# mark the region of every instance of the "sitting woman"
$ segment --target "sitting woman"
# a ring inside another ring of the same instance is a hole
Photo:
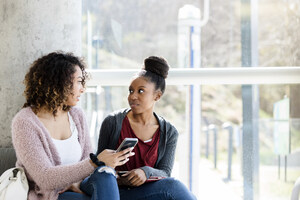
[[[84,64],[80,59],[70,54],[59,52],[54,52],[40,58],[34,62],[25,77],[25,93],[26,102],[21,110],[17,113],[12,122],[12,138],[17,157],[17,161],[16,165],[24,168],[29,184],[28,200],[65,200],[69,199],[86,200],[91,199],[114,200],[119,199],[119,195],[117,183],[115,175],[114,167],[125,164],[128,160],[128,157],[133,155],[130,148],[116,154],[115,151],[106,149],[97,155],[91,154],[91,160],[89,155],[92,151],[86,120],[81,109],[74,107],[79,100],[81,95],[84,91],[85,82],[87,75]],[[88,196],[82,193],[79,187],[80,182],[91,173],[96,181],[91,185],[88,181],[81,184],[82,188],[87,189],[93,187],[97,188]]]
[[[144,60],[144,68],[132,79],[129,89],[128,101],[130,108],[115,112],[104,119],[101,127],[98,145],[98,153],[106,149],[116,149],[125,138],[138,138],[138,143],[134,149],[135,155],[125,164],[116,168],[119,171],[129,171],[118,177],[119,191],[121,200],[148,199],[162,199],[191,200],[196,198],[181,182],[170,177],[174,161],[174,156],[178,137],[178,133],[175,127],[163,118],[159,116],[153,111],[155,104],[162,96],[165,90],[165,80],[168,73],[169,67],[165,59],[158,57],[152,56]]]

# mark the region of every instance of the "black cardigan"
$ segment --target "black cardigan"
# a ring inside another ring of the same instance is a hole
[[[140,167],[145,172],[147,179],[151,176],[157,176],[170,177],[174,162],[175,151],[178,137],[178,133],[175,127],[163,118],[159,116],[154,113],[154,115],[157,119],[159,123],[160,131],[160,137],[158,149],[158,158],[155,164],[154,168],[148,166]],[[103,120],[100,131],[97,154],[101,153],[105,149],[117,149],[116,144],[117,145],[121,130],[123,120],[127,114],[131,110],[127,108],[128,109],[123,109],[110,114]]]

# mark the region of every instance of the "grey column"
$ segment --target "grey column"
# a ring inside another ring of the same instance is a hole
[[[57,50],[70,51],[77,55],[81,55],[81,1],[75,0],[70,0],[50,1],[42,0],[38,1],[34,0],[29,0],[25,1],[21,0],[0,0],[0,91],[0,147],[8,147],[12,146],[11,139],[11,121],[13,117],[21,108],[25,100],[22,94],[24,89],[23,82],[24,76],[32,62],[40,56]]]
[[[259,133],[258,129],[259,109],[259,89],[257,85],[243,85],[242,88],[243,114],[243,137],[242,141],[243,145],[243,161],[242,168],[243,166],[244,189],[244,200],[253,200],[258,199],[259,189],[258,191],[259,179],[259,139],[258,135]],[[257,5],[259,0],[241,0],[241,25],[242,59],[242,67],[258,67],[258,45],[257,28],[258,18],[257,20],[258,12]]]

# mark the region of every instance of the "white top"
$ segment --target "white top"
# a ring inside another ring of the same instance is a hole
[[[68,114],[70,125],[71,134],[73,134],[67,139],[63,140],[59,140],[52,138],[52,140],[55,145],[59,155],[61,159],[61,165],[65,165],[72,164],[79,162],[82,155],[82,150],[80,144],[78,140],[78,131],[74,122],[70,114],[68,112]]]

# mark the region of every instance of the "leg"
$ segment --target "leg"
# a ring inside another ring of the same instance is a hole
[[[97,199],[104,200],[119,200],[119,194],[117,182],[115,177],[112,173],[101,172],[97,171],[102,167],[96,168],[93,174],[83,180],[80,186],[80,189],[91,197],[91,200],[99,200]]]
[[[129,189],[126,188],[120,189],[120,196],[121,200],[149,200],[153,199],[158,200],[196,200],[196,198],[186,187],[186,186],[179,181],[172,178],[167,178],[154,182],[150,183],[146,183],[141,186],[135,188]]]
[[[86,195],[78,193],[66,191],[66,192],[63,193],[59,195],[58,200],[91,200],[89,199],[91,198]]]

